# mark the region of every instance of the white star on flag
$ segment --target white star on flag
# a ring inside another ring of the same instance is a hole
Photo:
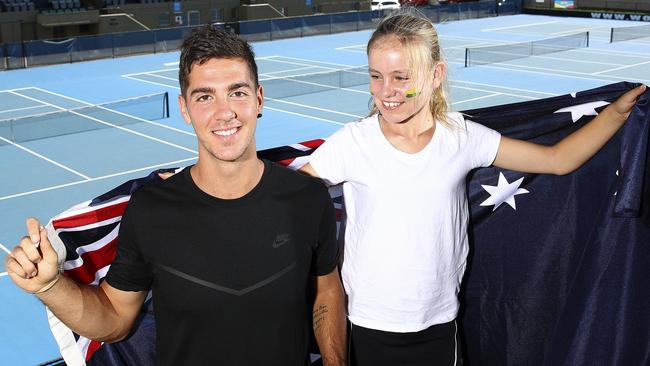
[[[595,109],[602,106],[610,104],[609,102],[601,101],[595,101],[597,102],[592,102],[568,107],[560,109],[553,113],[569,112],[571,113],[572,119],[574,123],[578,121],[581,117],[587,115],[591,115],[596,116],[598,114]]]
[[[479,205],[482,206],[487,206],[494,205],[493,212],[503,203],[506,203],[516,210],[515,195],[531,193],[527,190],[519,187],[523,181],[524,177],[521,178],[509,184],[502,172],[499,172],[498,186],[482,185],[482,186],[491,196]]]

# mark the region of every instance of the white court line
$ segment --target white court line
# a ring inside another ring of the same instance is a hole
[[[583,63],[596,65],[600,65],[611,66],[620,65],[620,64],[604,62],[599,62],[588,60],[574,59],[570,58],[566,58],[547,56],[542,55],[538,56],[536,55],[533,57],[538,58],[562,61],[569,61],[575,63]]]
[[[359,49],[354,49],[350,48],[348,49],[336,49],[337,51],[341,51],[357,53],[361,53],[365,54],[366,52],[365,50]]]
[[[124,116],[149,124],[174,131],[180,133],[196,137],[194,133],[186,131],[173,127],[163,124],[151,121],[125,113],[107,108],[100,105],[94,105],[90,103],[74,98],[53,92],[39,88],[40,87],[33,87],[33,88],[52,95],[71,100],[81,103],[85,103],[89,106],[95,106],[101,109]],[[123,101],[121,100],[116,100],[103,103],[104,104],[108,104]],[[152,95],[157,95],[155,94],[149,94]]]
[[[329,69],[329,68],[317,66],[306,66],[308,67],[303,67],[291,69],[275,71],[271,72],[260,73],[259,76],[269,75],[274,74],[287,72],[291,72],[303,70],[316,68],[320,68]]]
[[[503,95],[503,94],[496,92],[498,93],[493,93],[491,94],[478,97],[460,101],[453,102],[452,105],[460,104],[474,101],[483,99],[490,98],[496,96]]]
[[[196,154],[196,151],[176,144],[141,133],[130,129],[107,122],[96,118],[79,113],[73,110],[67,110],[67,112],[77,115],[83,118],[89,119],[97,122],[135,135],[173,147]],[[65,109],[61,107],[39,100],[38,99],[16,93],[17,94],[29,99],[50,105],[61,110],[65,111]]]
[[[268,59],[268,61],[276,62],[281,63],[293,65],[302,66],[309,66],[314,67],[318,65],[312,65],[304,63],[300,63],[289,61],[278,60],[272,59]],[[318,66],[327,69],[333,70],[337,70],[338,69],[330,67],[324,66]]]
[[[273,58],[278,58],[294,60],[299,61],[314,62],[316,63],[329,65],[346,67],[347,68],[359,67],[368,66],[366,65],[357,66],[335,63],[307,59],[294,57],[284,56],[274,56],[267,59],[271,60]],[[312,64],[311,66],[317,66]]]
[[[179,89],[180,91],[180,87],[174,85],[170,85],[142,79],[135,77],[133,77],[140,74],[133,74],[135,75],[133,76],[125,75],[121,75],[121,77],[122,77],[134,80],[141,82],[143,82],[165,87]]]
[[[362,118],[365,116],[360,116],[352,114],[336,111],[328,109],[311,106],[293,102],[277,99],[265,97],[264,99],[265,99],[276,102],[288,104],[298,106],[304,108],[322,111],[334,114],[344,115],[345,116],[357,118]]]
[[[361,48],[365,49],[366,48],[366,44],[359,44],[357,45],[345,46],[334,48],[337,50],[342,50],[352,48]]]
[[[650,58],[650,53],[639,53],[623,51],[613,50],[592,49],[586,48],[580,48],[578,49],[574,49],[574,51],[578,51],[581,53],[593,53],[601,55],[603,54],[614,55],[624,55],[628,57],[632,57],[637,58],[646,59]]]
[[[496,45],[501,44],[505,44],[514,43],[512,42],[508,42],[501,40],[489,39],[473,37],[466,37],[447,35],[440,35],[439,38],[443,40],[452,40],[471,41],[486,42],[491,43]]]
[[[145,167],[128,171],[97,177],[86,180],[73,182],[59,185],[16,194],[0,197],[0,201],[29,195],[53,190],[95,181],[102,180],[110,178],[153,169],[165,166],[181,163],[197,159],[195,157],[184,159]]]
[[[509,87],[502,86],[491,84],[473,82],[460,80],[451,80],[450,84],[461,83],[469,84],[478,85],[497,88],[511,90],[541,94],[551,96],[555,96],[558,94],[530,90],[528,89],[524,89]],[[485,92],[496,92],[493,90],[489,90]],[[473,89],[480,91],[486,91],[479,89]],[[515,95],[516,96],[522,96],[520,95]],[[502,93],[507,94],[508,93]]]
[[[284,110],[271,107],[266,107],[265,105],[264,109],[267,109],[281,112],[285,113],[299,116],[307,118],[321,121],[335,124],[340,125],[345,125],[345,123],[343,123],[335,121],[317,117],[307,115],[295,112],[289,111]]]
[[[519,25],[497,28],[485,29],[481,30],[482,32],[497,31],[502,30],[519,28],[532,26],[549,24],[558,23],[558,21],[550,21],[546,22],[534,23]]]
[[[153,73],[171,71],[178,71],[178,68],[173,68],[175,69],[168,69],[154,70],[145,72],[133,73],[121,75],[121,76],[125,77],[129,76],[142,75],[148,75]]]
[[[590,33],[590,39],[593,34],[594,30],[591,28],[577,28],[579,29],[574,29],[555,32],[549,33],[549,35],[556,36],[561,36],[577,34],[588,32]],[[542,40],[544,39],[539,39]]]
[[[584,60],[571,58],[567,58],[550,56],[542,54],[543,55],[524,56],[518,57],[514,59],[528,59],[533,57],[537,59],[543,59],[563,61],[569,61],[575,63],[583,63],[597,65],[614,66],[618,66],[621,64],[615,63],[599,62],[588,60]],[[507,52],[491,52],[494,54],[512,54]],[[573,51],[571,50],[564,50],[567,51]],[[491,46],[486,46],[489,47]]]
[[[470,87],[456,86],[451,86],[454,88],[463,89],[467,90],[484,92],[489,93],[496,93],[499,95],[504,95],[522,98],[534,100],[534,99],[538,99],[540,98],[523,95],[510,93],[506,93],[498,91],[492,90],[488,90]]]
[[[297,83],[317,86],[332,90],[343,90],[352,92],[365,94],[369,94],[369,92],[349,88],[345,88],[326,85],[318,83],[310,82],[302,80],[297,80],[293,79],[289,76],[285,77],[287,78],[282,77],[274,78],[275,79],[261,80],[260,83],[262,86],[265,81],[280,80],[287,79],[285,80],[291,81]],[[294,75],[297,76],[301,76],[299,75]]]
[[[1,272],[0,275],[0,277],[3,277],[8,275],[7,272]]]
[[[176,61],[172,62],[168,62],[162,64],[165,66],[179,66],[180,61]],[[258,60],[261,59],[266,59],[274,56],[264,56],[262,57],[257,57],[254,59]]]
[[[605,28],[601,27],[586,27],[584,28],[580,28],[568,30],[549,33],[551,35],[567,35],[584,32],[589,32],[590,40],[593,35],[602,33],[603,35],[606,34],[609,40],[610,28],[609,27]]]
[[[615,68],[601,71],[597,72],[591,73],[591,75],[597,75],[608,72],[620,70],[633,67],[642,65],[650,63],[650,61],[647,61],[643,62],[635,64],[622,66]]]
[[[31,106],[27,107],[17,108],[5,110],[0,110],[0,114],[5,113],[6,113],[31,109],[46,107],[48,107],[49,106],[41,105],[37,105],[35,106]],[[7,119],[10,119],[20,118],[23,116],[20,116],[16,117],[11,117]]]
[[[481,42],[477,43],[471,43],[469,44],[456,46],[446,47],[443,48],[443,53],[445,50],[454,49],[461,49],[468,48],[485,46],[487,47],[492,46],[492,44],[488,42]]]
[[[494,64],[482,65],[476,67],[494,68],[502,70],[526,72],[529,73],[539,74],[564,78],[571,78],[595,81],[609,82],[616,81],[624,81],[627,79],[622,77],[604,76],[608,78],[581,77],[576,75],[588,76],[591,74],[563,70],[535,67],[512,64],[504,63],[498,63]],[[650,80],[646,80],[635,78],[635,81],[644,82],[650,82]],[[450,61],[448,63],[463,64],[465,62]],[[574,74],[572,75],[566,75],[561,73]],[[535,70],[544,70],[549,72],[539,71]]]
[[[176,78],[169,77],[157,74],[151,73],[146,75],[150,76],[163,79],[171,80],[177,82],[178,82],[178,79]]]
[[[32,89],[32,87],[20,87],[22,88],[18,88],[2,90],[0,92],[5,92],[18,91],[23,90]]]

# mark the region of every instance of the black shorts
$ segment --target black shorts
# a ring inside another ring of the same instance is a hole
[[[387,332],[365,328],[351,324],[350,329],[350,366],[397,366],[401,365],[418,366],[461,366],[457,328],[456,321],[447,323],[435,325],[418,332],[405,333]]]

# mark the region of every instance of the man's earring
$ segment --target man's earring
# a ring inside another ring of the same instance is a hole
[[[258,113],[257,118],[261,118],[262,116],[262,114],[260,113]]]

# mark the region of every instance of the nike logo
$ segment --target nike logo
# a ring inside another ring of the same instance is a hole
[[[291,238],[290,234],[286,233],[287,234],[278,234],[275,239],[272,245],[273,248],[278,248],[287,243],[290,242]]]

